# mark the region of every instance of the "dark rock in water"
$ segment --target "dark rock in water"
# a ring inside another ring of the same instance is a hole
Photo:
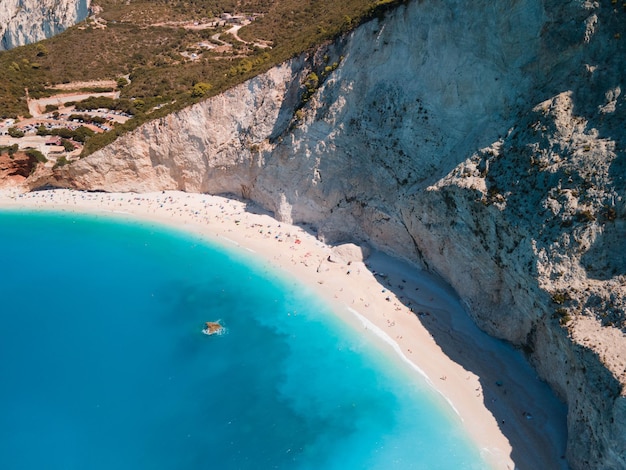
[[[209,335],[222,334],[224,329],[220,322],[218,321],[216,322],[206,322],[205,324],[205,328],[203,329],[203,333]]]

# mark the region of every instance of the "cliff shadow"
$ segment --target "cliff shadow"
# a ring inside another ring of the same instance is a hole
[[[433,275],[417,269],[407,263],[375,252],[366,262],[367,267],[374,273],[382,286],[381,290],[393,293],[401,303],[410,309],[433,338],[444,354],[467,371],[466,380],[471,380],[472,373],[477,377],[478,385],[474,391],[497,422],[502,433],[509,441],[512,448],[510,456],[519,470],[532,470],[539,468],[568,469],[568,464],[564,458],[567,432],[566,421],[567,407],[558,400],[548,385],[539,379],[521,351],[504,341],[491,336],[479,329],[467,312],[457,294],[440,279]],[[441,376],[431,378],[434,382],[447,379],[443,370]]]

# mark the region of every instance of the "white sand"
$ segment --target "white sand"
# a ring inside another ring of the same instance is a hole
[[[469,318],[454,293],[431,276],[390,257],[375,252],[366,262],[332,262],[327,260],[332,250],[302,228],[278,222],[257,207],[247,212],[245,203],[220,197],[176,192],[140,194],[90,193],[68,190],[44,191],[22,194],[17,190],[0,191],[0,209],[56,210],[103,215],[163,224],[200,235],[214,242],[248,251],[271,265],[312,288],[339,314],[347,318],[374,341],[380,336],[420,373],[451,405],[488,462],[496,469],[567,468],[563,455],[565,444],[565,408],[553,396],[516,351],[479,331]]]

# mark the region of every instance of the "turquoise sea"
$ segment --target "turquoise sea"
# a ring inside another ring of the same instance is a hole
[[[0,469],[93,469],[483,469],[487,467],[446,402],[405,366],[383,342],[347,324],[303,287],[268,270],[261,260],[246,260],[243,254],[224,250],[181,232],[96,217],[43,213],[0,212],[0,245],[3,249],[0,282]],[[223,336],[202,335],[203,322],[220,319],[228,330]]]

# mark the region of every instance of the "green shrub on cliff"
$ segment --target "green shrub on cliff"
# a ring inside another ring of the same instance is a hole
[[[26,155],[32,158],[34,158],[40,163],[45,163],[49,160],[38,150],[34,149],[29,149],[25,151]]]
[[[213,87],[209,84],[204,82],[199,82],[201,83],[196,83],[193,87],[191,92],[191,96],[195,98],[204,97],[209,90]]]

